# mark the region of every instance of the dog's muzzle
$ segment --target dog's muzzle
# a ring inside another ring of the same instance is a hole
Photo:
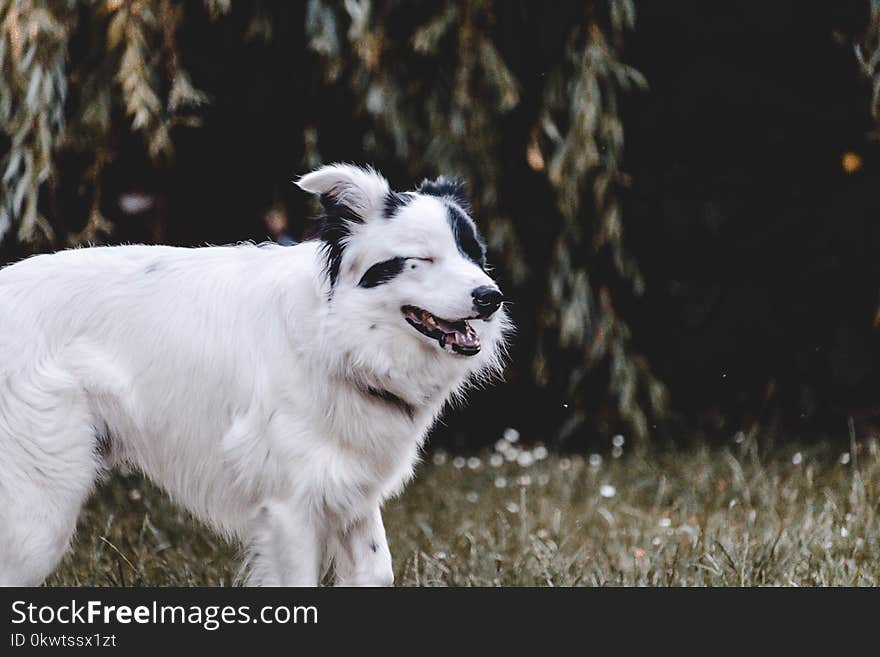
[[[466,319],[452,321],[439,318],[425,310],[414,306],[407,305],[401,309],[405,319],[413,327],[424,335],[437,341],[442,349],[466,356],[472,356],[478,354],[481,348],[479,336]]]

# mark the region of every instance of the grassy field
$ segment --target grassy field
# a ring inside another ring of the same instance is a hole
[[[875,440],[853,445],[846,451],[822,447],[808,449],[784,448],[764,454],[752,440],[741,438],[725,448],[631,454],[620,444],[605,453],[555,456],[540,447],[528,449],[501,439],[494,450],[465,458],[437,452],[427,459],[402,497],[386,504],[385,516],[398,585],[418,586],[595,586],[640,585],[663,586],[844,585],[873,586],[880,585],[880,446]],[[155,489],[138,477],[118,477],[103,485],[83,514],[74,550],[48,583],[54,585],[229,585],[235,581],[239,548],[222,542],[172,505]]]

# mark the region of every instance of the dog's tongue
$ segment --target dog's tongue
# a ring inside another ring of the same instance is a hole
[[[453,323],[436,317],[432,315],[429,315],[432,321],[432,323],[445,333],[455,333],[463,328],[465,323],[461,321]]]
[[[440,320],[436,323],[446,335],[444,340],[445,344],[454,345],[467,349],[474,349],[480,347],[479,339],[476,333],[469,323],[464,321],[453,324]]]

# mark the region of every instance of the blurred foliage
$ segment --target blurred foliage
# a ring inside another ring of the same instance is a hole
[[[854,44],[855,53],[863,73],[871,83],[870,112],[876,124],[870,135],[873,140],[880,142],[880,0],[869,0],[870,13],[867,27],[862,41]],[[854,173],[861,167],[861,159],[853,160],[851,153],[843,165],[847,170]],[[879,300],[873,322],[875,328],[880,328],[880,302]]]
[[[549,79],[539,123],[550,155],[546,173],[556,193],[558,206],[565,223],[556,239],[550,271],[549,292],[543,315],[543,331],[563,349],[580,356],[582,366],[574,367],[570,375],[569,396],[578,398],[578,384],[595,363],[610,361],[610,389],[616,397],[619,412],[640,438],[648,434],[648,415],[662,415],[666,406],[666,390],[651,374],[646,360],[631,347],[629,328],[616,312],[608,286],[591,278],[591,266],[598,252],[608,250],[615,273],[630,284],[635,295],[642,295],[645,283],[640,271],[624,245],[621,209],[616,190],[628,183],[622,167],[624,129],[618,110],[618,95],[634,87],[643,88],[647,85],[640,73],[620,62],[616,51],[622,46],[624,31],[634,27],[634,12],[631,2],[612,2],[606,26],[591,20],[584,33],[574,30],[566,50],[566,61]],[[578,428],[585,415],[577,408],[565,426],[563,436]],[[536,367],[539,380],[549,379],[543,350],[539,352]],[[591,191],[590,203],[584,208],[585,187]]]
[[[38,231],[46,238],[52,238],[52,228],[38,209],[40,188],[50,182],[53,166],[53,152],[63,135],[65,124],[64,107],[68,85],[66,61],[66,49],[75,13],[75,1],[53,3],[10,0],[0,6],[0,125],[11,142],[8,151],[1,164],[3,173],[0,185],[0,238],[16,221],[20,241],[36,240]]]
[[[874,119],[880,121],[880,0],[869,0],[870,12],[870,19],[863,40],[855,45],[855,52],[864,74],[872,83],[871,105],[871,112]]]
[[[113,228],[100,211],[102,171],[113,155],[108,140],[120,109],[131,131],[142,135],[148,155],[156,161],[173,153],[170,128],[177,123],[198,125],[189,112],[207,100],[194,86],[179,62],[175,34],[183,15],[183,4],[165,0],[111,0],[90,2],[33,0],[8,0],[0,5],[0,129],[10,140],[10,149],[2,161],[3,175],[0,187],[0,237],[16,223],[18,240],[48,246],[74,245],[90,241]],[[53,158],[59,149],[87,153],[94,159],[85,172],[85,184],[93,190],[89,219],[83,231],[72,236],[55,236],[52,220],[42,209],[53,184]],[[90,41],[76,60],[68,59],[68,45],[79,28]],[[228,9],[228,4],[212,2],[216,14]]]
[[[534,380],[570,401],[562,432],[571,436],[588,418],[583,387],[595,368],[603,366],[617,414],[639,437],[647,434],[649,417],[663,414],[665,389],[652,375],[646,359],[633,348],[627,324],[616,309],[610,283],[619,278],[638,296],[646,285],[626,247],[617,190],[628,182],[622,168],[623,126],[618,114],[619,95],[646,85],[641,75],[620,61],[625,33],[635,25],[632,0],[600,0],[550,9],[544,4],[526,3],[517,9],[528,14],[520,28],[535,20],[561,39],[542,46],[546,51],[540,86],[531,83],[525,111],[522,86],[498,43],[497,19],[504,5],[488,0],[435,3],[403,3],[390,0],[307,1],[304,18],[305,42],[318,63],[315,95],[307,102],[317,109],[336,100],[324,94],[343,85],[354,102],[352,110],[360,131],[359,160],[394,164],[410,184],[425,175],[452,174],[467,179],[476,211],[508,285],[544,291],[531,353]],[[233,11],[231,1],[206,0],[199,14],[191,4],[170,0],[111,0],[55,3],[41,0],[10,0],[2,8],[0,129],[12,142],[4,159],[0,236],[15,225],[19,241],[41,250],[105,239],[114,227],[102,213],[102,176],[116,155],[120,129],[140,135],[149,158],[162,167],[174,154],[173,126],[199,126],[196,110],[208,100],[194,85],[183,65],[176,32],[186,20],[216,21]],[[58,236],[52,214],[53,160],[61,150],[89,156],[80,192],[91,198],[83,229]],[[515,111],[520,163],[546,180],[548,217],[521,217],[503,198],[511,131],[505,122]],[[277,7],[254,2],[242,42],[273,41]],[[325,126],[303,125],[303,169],[324,162]],[[541,232],[553,240],[548,263],[529,261],[523,247]],[[604,275],[592,274],[593,264],[604,257],[614,264]],[[67,57],[68,44],[80,32],[76,59]]]

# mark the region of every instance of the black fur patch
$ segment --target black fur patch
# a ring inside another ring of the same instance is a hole
[[[418,186],[418,192],[453,201],[455,205],[447,203],[447,212],[450,225],[460,252],[482,268],[486,266],[486,246],[474,223],[467,215],[471,210],[464,183],[456,179],[451,179],[442,176],[433,181],[425,180]]]
[[[472,220],[457,207],[447,204],[447,214],[451,229],[460,252],[482,268],[486,266],[486,245]]]
[[[337,201],[330,194],[322,194],[320,198],[324,211],[318,222],[318,236],[324,243],[323,249],[327,258],[326,272],[330,280],[331,287],[335,285],[339,273],[346,240],[351,234],[350,223],[363,223],[363,219],[351,208]]]
[[[406,263],[406,258],[400,257],[396,257],[373,265],[363,275],[358,284],[362,288],[370,288],[387,283],[403,271]]]
[[[95,439],[94,452],[100,457],[105,460],[110,457],[112,450],[112,442],[109,429],[105,426],[99,428],[95,426]]]
[[[406,414],[409,419],[412,420],[414,416],[415,410],[413,406],[401,398],[386,390],[382,390],[370,387],[366,389],[369,395],[383,401],[396,407],[401,411]]]
[[[384,208],[385,218],[391,218],[401,208],[407,205],[411,199],[410,195],[390,191],[385,198]]]
[[[417,189],[418,193],[440,197],[449,197],[466,212],[470,212],[470,206],[465,185],[462,181],[455,179],[440,176],[435,181],[423,180]]]

